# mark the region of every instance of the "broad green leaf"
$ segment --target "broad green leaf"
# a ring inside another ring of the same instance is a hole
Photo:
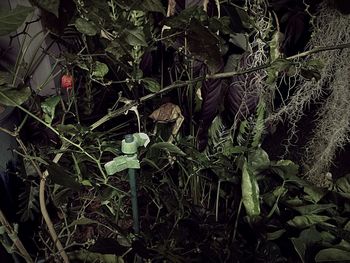
[[[159,91],[160,89],[160,84],[155,80],[151,78],[145,78],[143,79],[142,80],[142,81],[145,85],[146,89],[154,93]]]
[[[293,207],[293,209],[297,211],[301,214],[303,215],[308,214],[317,214],[323,211],[334,208],[337,208],[337,205],[333,204],[310,204],[312,205],[307,205],[303,206]]]
[[[107,74],[109,70],[107,65],[104,63],[97,61],[96,61],[93,69],[92,76],[99,79],[103,79],[103,77]]]
[[[291,238],[291,242],[292,242],[294,247],[303,263],[307,263],[308,262],[306,258],[305,257],[305,253],[308,248],[312,246],[321,241],[322,241],[322,237],[320,232],[318,232],[314,226],[310,228],[302,231],[299,237],[297,238]]]
[[[312,185],[305,181],[304,182],[304,192],[307,193],[307,196],[304,196],[304,199],[315,203],[319,202],[327,193],[327,190],[316,187]]]
[[[145,39],[145,36],[142,27],[136,27],[132,29],[125,29],[124,34],[125,40],[129,45],[134,46],[138,46],[136,45],[147,47],[148,45]]]
[[[140,6],[142,10],[153,12],[158,12],[164,14],[162,15],[166,15],[166,13],[161,1],[159,0],[143,0]]]
[[[58,12],[59,8],[60,0],[35,0],[34,3],[35,4],[45,10],[51,13],[52,13],[58,18],[59,16]]]
[[[299,166],[293,162],[289,160],[280,160],[270,166],[272,171],[273,171],[284,179],[287,180],[292,176],[296,176],[298,174],[299,170]]]
[[[259,190],[259,189],[256,177],[254,173],[250,171],[248,165],[247,161],[245,161],[242,168],[242,181],[241,185],[242,191],[242,201],[248,216],[256,216],[260,214]]]
[[[0,36],[9,34],[10,33],[15,31],[19,27],[22,25],[26,18],[34,9],[33,7],[29,7],[25,6],[17,5],[15,9],[9,10],[1,10],[0,13]]]
[[[55,116],[55,111],[56,107],[60,101],[60,96],[53,96],[55,97],[50,97],[45,100],[41,105],[44,115],[44,121],[49,124],[51,124]]]
[[[248,162],[249,168],[252,172],[257,173],[266,169],[269,167],[270,163],[269,157],[267,153],[261,148],[257,148],[248,154]]]
[[[2,88],[1,86],[0,91],[0,104],[7,106],[15,106],[20,105],[26,101],[29,97],[31,94],[31,89],[28,87],[22,87],[18,89],[14,88]]]
[[[297,216],[287,222],[287,224],[289,224],[291,226],[302,229],[305,228],[309,227],[309,226],[323,222],[324,222],[330,219],[330,217],[326,216],[318,215],[314,215],[310,214],[312,215],[307,215]]]
[[[324,249],[318,252],[315,258],[315,261],[318,262],[341,262],[343,263],[350,262],[350,251],[347,251],[336,248],[326,248],[328,249]]]
[[[186,156],[186,154],[178,147],[171,143],[167,142],[161,142],[153,144],[150,148],[163,150],[168,152],[171,153],[182,156]]]
[[[81,18],[77,18],[75,21],[75,26],[78,31],[88,36],[93,36],[97,34],[98,30],[96,26],[92,21],[88,21],[85,19]]]

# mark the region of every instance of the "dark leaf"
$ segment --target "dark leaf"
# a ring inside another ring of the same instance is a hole
[[[154,143],[151,147],[151,148],[158,149],[162,150],[167,151],[170,153],[182,156],[186,156],[186,155],[180,148],[173,144],[168,142],[161,142],[157,143]]]
[[[318,242],[322,241],[322,237],[320,233],[313,227],[309,228],[311,229],[307,229],[301,232],[300,236],[297,238],[291,238],[294,247],[303,263],[304,263],[308,262],[306,257],[306,253],[307,249]]]
[[[51,182],[60,185],[76,190],[79,190],[80,186],[80,185],[76,180],[73,175],[66,170],[61,166],[57,164],[53,163],[47,167],[47,169],[49,173],[49,178]]]
[[[33,7],[30,7],[18,5],[14,9],[10,10],[1,10],[0,13],[0,36],[9,34],[9,33],[13,32],[19,27],[22,25],[26,18],[34,9]]]
[[[117,240],[110,238],[99,238],[89,249],[89,251],[102,254],[112,254],[120,256],[124,254],[128,248],[119,244]]]
[[[222,59],[220,50],[219,45],[219,41],[216,35],[211,32],[205,27],[196,19],[192,19],[188,31],[188,46],[191,53],[193,55],[199,59],[204,61],[208,65],[209,71],[212,75],[221,69],[222,65]]]
[[[53,14],[58,18],[59,14],[58,13],[60,2],[60,0],[34,0],[34,4],[35,4],[41,8]]]
[[[199,151],[203,151],[207,145],[208,141],[208,130],[217,114],[222,98],[222,79],[217,79],[215,80],[207,80],[203,82],[201,90],[202,100],[203,98],[201,109],[200,122],[200,126],[198,131],[197,144]],[[223,64],[222,67],[223,69]]]
[[[346,262],[350,262],[350,252],[348,251],[336,248],[328,248],[322,250],[316,255],[315,260],[317,262],[340,262],[344,263]]]
[[[140,6],[142,10],[153,12],[158,12],[164,14],[162,15],[166,15],[166,13],[161,1],[159,0],[144,0],[142,1]]]

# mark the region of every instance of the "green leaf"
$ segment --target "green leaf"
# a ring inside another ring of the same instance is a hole
[[[103,78],[109,71],[109,70],[108,66],[104,63],[97,61],[96,61],[94,65],[93,72],[92,71],[92,76],[99,79],[103,79]]]
[[[307,193],[307,196],[304,196],[304,199],[308,200],[308,201],[316,203],[320,201],[327,193],[327,190],[325,189],[319,188],[312,185],[307,182],[304,181],[304,192]],[[301,180],[300,182],[302,182]]]
[[[233,33],[229,35],[231,36],[230,37],[229,42],[230,42],[240,48],[245,51],[247,51],[249,46],[248,37],[246,34],[240,33]]]
[[[59,16],[58,9],[59,11],[60,0],[35,0],[34,3],[35,4],[41,8],[53,14],[58,18]]]
[[[9,72],[1,71],[0,72],[0,85],[3,85],[8,84],[12,82],[12,76]]]
[[[281,237],[286,231],[285,229],[281,229],[279,230],[278,230],[274,232],[267,233],[267,237],[266,235],[267,240],[275,240]]]
[[[299,237],[297,238],[291,238],[292,243],[300,258],[304,263],[308,262],[307,258],[306,257],[306,252],[308,248],[312,246],[321,241],[322,241],[322,238],[321,233],[316,230],[314,226],[310,228],[302,231]]]
[[[168,152],[171,153],[182,156],[186,156],[186,154],[178,147],[171,143],[167,142],[161,142],[153,144],[150,148],[163,150]]]
[[[309,226],[323,222],[324,222],[330,219],[330,217],[326,216],[318,215],[314,215],[310,214],[312,215],[307,215],[297,216],[287,222],[287,224],[289,224],[291,226],[302,229],[305,228],[309,227]]]
[[[56,107],[60,101],[60,96],[53,96],[55,97],[50,97],[45,100],[41,105],[44,115],[44,121],[49,124],[51,124],[55,116],[55,111]]]
[[[337,179],[334,185],[334,191],[338,192],[340,194],[344,197],[350,199],[350,174],[346,174],[346,175]]]
[[[164,14],[162,15],[166,15],[166,13],[161,1],[159,0],[143,0],[140,6],[142,10],[148,11],[151,12],[158,12]]]
[[[10,33],[16,30],[16,29],[22,25],[26,18],[34,9],[33,7],[29,7],[25,6],[17,5],[15,9],[9,10],[1,10],[0,13],[0,36],[9,34]]]
[[[155,80],[151,78],[145,78],[143,79],[142,80],[142,81],[145,85],[146,89],[154,93],[159,91],[160,89],[160,84]]]
[[[248,162],[249,168],[252,172],[257,173],[266,169],[269,167],[270,163],[269,157],[267,153],[261,148],[257,148],[248,154]]]
[[[271,170],[277,174],[284,179],[287,180],[292,176],[296,176],[298,174],[299,170],[299,166],[293,162],[289,160],[280,160],[271,165]]]
[[[75,26],[78,31],[88,36],[93,36],[97,34],[98,30],[96,26],[92,21],[88,21],[85,19],[81,18],[77,18],[75,21]]]
[[[307,205],[303,206],[293,207],[293,209],[297,211],[301,214],[303,215],[308,214],[317,214],[323,211],[334,208],[337,208],[337,205],[333,204],[310,204],[312,205]]]
[[[197,57],[205,62],[208,66],[210,73],[215,73],[219,71],[221,67],[222,61],[222,57],[220,51],[219,45],[219,41],[216,35],[212,33],[209,29],[205,27],[196,19],[192,19],[188,31],[188,46],[189,50],[193,56]]]
[[[53,163],[47,167],[47,169],[49,173],[49,178],[51,182],[60,185],[76,190],[79,190],[80,186],[79,182],[76,181],[73,174],[72,174],[59,165],[54,163]]]
[[[26,87],[25,86],[18,89],[4,87],[6,88],[1,87],[0,90],[0,104],[7,106],[15,106],[20,105],[23,103],[30,97],[31,93],[31,89],[28,87]]]
[[[241,185],[242,191],[242,201],[248,216],[258,216],[260,213],[259,191],[259,189],[256,177],[253,172],[249,170],[247,161],[244,161],[244,163],[242,169],[242,181]]]
[[[350,252],[341,249],[335,248],[326,248],[328,249],[324,249],[318,252],[315,258],[315,261],[318,262],[340,262],[344,263],[346,262],[350,262]]]
[[[134,46],[138,46],[136,45],[147,47],[148,45],[145,39],[145,35],[142,27],[136,27],[132,29],[125,29],[123,33],[124,33],[125,40],[129,45]]]

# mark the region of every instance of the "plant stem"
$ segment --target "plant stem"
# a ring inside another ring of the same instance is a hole
[[[0,222],[3,227],[4,225],[5,230],[7,234],[10,238],[14,245],[18,250],[19,254],[24,258],[27,263],[32,263],[34,262],[26,249],[21,241],[17,235],[16,231],[14,230],[7,220],[1,209],[0,210]]]

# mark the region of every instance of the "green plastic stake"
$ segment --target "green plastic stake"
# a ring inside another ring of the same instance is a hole
[[[131,192],[131,196],[133,216],[133,220],[134,224],[133,226],[135,234],[139,234],[139,222],[138,207],[137,198],[136,175],[136,169],[140,169],[140,165],[139,161],[137,157],[138,148],[142,146],[146,147],[150,141],[148,136],[144,133],[127,134],[122,142],[121,150],[126,155],[119,156],[115,158],[111,161],[105,164],[105,169],[108,175],[112,175],[123,170],[128,169],[129,181]]]

